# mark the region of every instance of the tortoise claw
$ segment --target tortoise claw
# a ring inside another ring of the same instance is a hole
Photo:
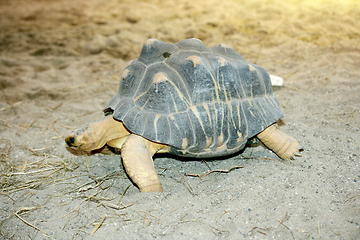
[[[299,151],[294,152],[292,156],[290,156],[290,160],[295,160],[297,156],[298,157],[302,157],[301,152],[305,150],[304,149],[300,147],[298,150]]]
[[[299,152],[301,151],[298,151],[294,153],[294,156],[298,157],[302,157],[301,153]]]

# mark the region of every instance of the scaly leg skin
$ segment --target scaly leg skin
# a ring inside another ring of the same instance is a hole
[[[131,134],[122,146],[121,155],[122,156],[123,164],[128,175],[131,179],[139,188],[141,192],[162,192],[163,190],[160,180],[155,170],[153,161],[152,156],[157,152],[166,152],[169,148],[168,146],[152,142],[140,136],[133,134]]]
[[[267,128],[257,135],[257,136],[267,147],[273,151],[281,158],[285,160],[290,160],[294,159],[294,156],[300,156],[299,152],[303,150],[300,146],[299,142],[294,138],[284,133],[279,130],[277,124],[273,124]]]

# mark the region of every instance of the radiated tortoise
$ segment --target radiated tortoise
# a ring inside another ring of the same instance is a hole
[[[299,142],[278,129],[276,122],[284,116],[279,106],[279,102],[273,92],[269,75],[262,67],[249,63],[231,48],[223,44],[208,49],[199,39],[188,39],[172,44],[149,38],[145,43],[139,57],[129,63],[122,74],[118,92],[105,107],[104,112],[107,117],[101,120],[89,122],[81,126],[66,137],[66,143],[72,150],[89,151],[102,148],[105,144],[121,151],[123,165],[128,175],[142,192],[162,191],[163,189],[159,178],[155,170],[152,157],[156,153],[170,153],[180,156],[201,158],[223,156],[238,152],[243,149],[250,138],[257,137],[270,149],[283,159],[290,159],[297,155],[300,150]]]

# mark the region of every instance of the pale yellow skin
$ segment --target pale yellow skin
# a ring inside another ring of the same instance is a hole
[[[102,148],[106,144],[116,149],[120,149],[124,168],[131,179],[139,188],[141,192],[159,192],[163,191],[162,185],[154,167],[153,158],[154,153],[165,153],[169,151],[170,146],[153,142],[133,133],[129,132],[120,121],[115,120],[111,115],[101,120],[89,122],[83,125],[66,137],[65,141],[70,148],[77,151],[88,152]],[[285,134],[278,129],[275,123],[261,132],[257,136],[266,146],[277,154],[281,159],[289,160],[298,155],[300,148],[298,141],[294,138]]]

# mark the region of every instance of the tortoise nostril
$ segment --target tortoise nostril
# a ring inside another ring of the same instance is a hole
[[[65,140],[67,145],[70,147],[74,146],[75,141],[75,137],[67,137]]]

